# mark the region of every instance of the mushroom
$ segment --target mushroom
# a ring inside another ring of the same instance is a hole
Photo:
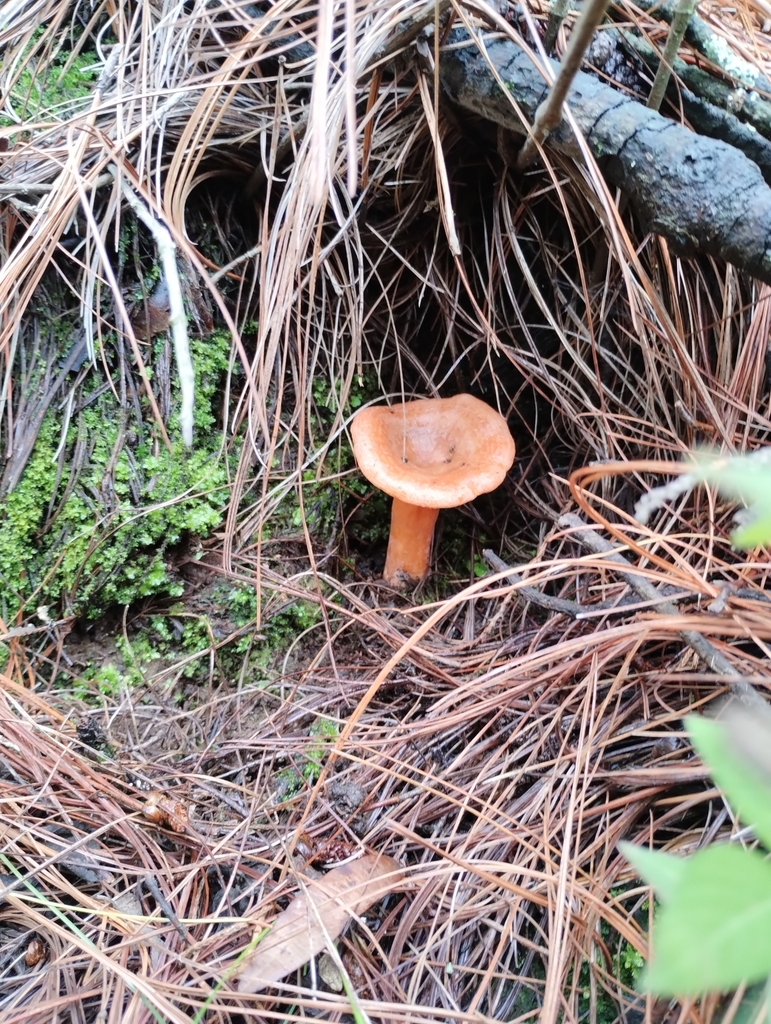
[[[487,404],[467,393],[444,399],[422,399],[391,406],[373,406],[360,410],[352,420],[351,429],[354,453],[360,469],[368,480],[393,498],[390,533],[384,576],[389,583],[397,583],[405,578],[421,578],[428,569],[432,537],[439,509],[459,506],[500,485],[514,460],[515,446],[505,418]]]

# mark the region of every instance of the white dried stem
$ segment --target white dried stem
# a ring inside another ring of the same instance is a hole
[[[677,477],[668,483],[653,489],[641,497],[635,506],[635,517],[641,524],[646,525],[653,513],[678,497],[692,489],[700,481],[692,474],[688,473]]]
[[[170,322],[181,395],[180,424],[184,444],[191,448],[193,441],[194,385],[194,372],[187,329],[187,320],[185,312],[181,284],[176,257],[177,248],[167,227],[144,206],[124,177],[121,190],[137,216],[151,232],[157,244],[163,273],[168,287]]]

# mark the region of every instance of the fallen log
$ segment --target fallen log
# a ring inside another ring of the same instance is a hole
[[[761,99],[755,91],[739,88],[676,56],[670,63],[673,74],[667,88],[666,96],[675,111],[682,111],[685,122],[697,134],[719,139],[741,151],[759,167],[767,183],[771,185],[771,102]],[[627,89],[630,94],[644,95],[646,81],[658,73],[660,58],[659,51],[639,34],[606,26],[595,38],[585,63],[586,70]]]
[[[731,49],[724,39],[711,30],[707,22],[696,12],[690,15],[684,37],[691,47],[703,55],[711,63],[722,69],[726,76],[745,88],[754,90],[768,98],[771,97],[771,81],[763,74],[758,66],[749,63]],[[654,18],[671,24],[675,14],[675,5],[672,0],[635,0],[635,6],[644,11]]]
[[[695,134],[585,73],[577,74],[566,103],[608,181],[625,193],[646,228],[667,238],[676,253],[687,256],[698,252],[722,258],[766,283],[771,283],[771,192],[755,163],[729,144]],[[520,135],[526,131],[516,111],[517,105],[530,125],[549,88],[528,55],[508,40],[492,33],[483,37],[485,54],[464,29],[453,29],[440,55],[439,76],[445,92],[457,105]],[[578,142],[565,120],[549,137],[545,146],[578,160],[582,159]],[[502,90],[491,68],[501,77]]]

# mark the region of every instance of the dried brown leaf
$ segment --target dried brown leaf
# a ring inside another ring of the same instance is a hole
[[[270,932],[246,961],[238,981],[238,989],[243,992],[257,992],[279,980],[308,961],[341,933],[351,917],[363,912],[389,892],[403,885],[404,877],[398,862],[388,856],[368,852],[358,859],[339,866],[307,886],[275,920]]]

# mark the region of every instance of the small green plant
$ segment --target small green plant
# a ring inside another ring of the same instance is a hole
[[[302,755],[297,761],[296,765],[285,769],[278,773],[279,791],[283,797],[295,795],[305,783],[313,785],[318,779],[328,747],[338,737],[338,726],[336,722],[322,716],[313,722],[309,730],[309,742]]]
[[[264,628],[265,643],[271,648],[282,650],[286,648],[298,635],[317,623],[322,616],[318,604],[302,599],[298,599],[271,617],[267,622]]]
[[[473,562],[473,576],[478,579],[483,577],[487,574],[489,570],[483,558],[479,555],[475,554]],[[471,575],[472,570],[472,564],[470,559],[466,559],[466,566]]]
[[[653,939],[653,958],[643,977],[643,987],[659,996],[688,996],[731,989],[744,982],[751,983],[771,977],[771,865],[764,852],[730,843],[716,844],[685,858],[624,843],[620,848],[646,881],[653,886],[663,906],[656,917]],[[742,821],[747,822],[766,848],[771,850],[771,777],[751,752],[762,731],[765,750],[771,745],[771,715],[761,706],[752,712],[732,705],[718,721],[691,715],[685,719],[692,742]]]
[[[127,441],[109,392],[82,410],[79,423],[71,425],[64,440],[69,450],[87,436],[91,445],[89,464],[72,484],[57,467],[61,428],[52,412],[43,420],[34,449],[19,483],[0,504],[0,614],[9,622],[30,600],[94,618],[111,604],[127,605],[155,594],[178,596],[184,588],[167,568],[167,550],[187,535],[204,536],[220,523],[229,495],[226,467],[217,423],[222,379],[229,362],[230,336],[217,330],[203,340],[192,340],[196,380],[196,443],[191,452],[174,436],[171,452],[158,441],[151,424]]]
[[[13,115],[0,117],[0,126],[9,127],[15,124],[23,125],[34,119],[64,119],[75,111],[84,109],[89,102],[101,64],[98,54],[92,50],[84,50],[75,56],[63,47],[53,57],[36,52],[44,31],[41,27],[34,35],[25,52],[24,65],[15,76],[12,87],[6,100],[6,109]],[[12,73],[16,69],[7,69]]]
[[[142,681],[142,676],[132,667],[119,666],[110,660],[98,666],[90,665],[76,679],[67,682],[68,693],[75,699],[89,706],[101,706],[104,698],[111,705],[120,700],[122,692]]]
[[[254,587],[240,584],[229,586],[222,585],[216,588],[213,595],[213,599],[226,606],[233,621],[238,626],[243,626],[255,620],[257,613],[257,595]]]
[[[726,842],[710,846],[687,858],[623,843],[621,849],[647,883],[653,886],[662,904],[654,925],[652,960],[643,976],[643,987],[656,995],[685,997],[736,988],[743,983],[765,982],[766,1007],[771,997],[771,863],[763,849],[749,849],[736,843]],[[684,720],[693,744],[740,820],[749,826],[766,851],[771,851],[771,711],[762,699],[749,694],[746,703],[734,699],[713,719],[691,715]],[[771,448],[738,457],[697,456],[695,470],[650,495],[643,502],[643,515],[700,482],[714,484],[726,497],[739,498],[749,504],[731,538],[735,546],[744,548],[771,543]]]
[[[315,743],[309,745],[306,751],[307,760],[302,770],[303,777],[306,781],[314,783],[317,781],[328,745],[338,737],[338,724],[329,718],[321,717],[312,724],[309,731],[309,736],[315,739]]]
[[[577,983],[574,987],[574,965],[568,968],[564,992],[567,1001],[576,993],[578,1000],[578,1021],[591,1021],[595,1024],[616,1024],[619,1020],[619,998],[598,983],[592,992],[592,964],[588,958],[581,961]],[[628,989],[633,988],[644,962],[639,953],[605,920],[599,920],[599,930],[604,948],[615,951],[609,964],[601,950],[596,949],[596,963],[609,969],[615,982]],[[529,961],[523,956],[516,966],[521,973],[527,962],[526,979],[517,985],[518,993],[509,1019],[525,1019],[536,1011],[541,1001],[542,986],[546,976],[545,964],[539,956]],[[625,888],[610,890],[613,897],[623,896]],[[635,902],[639,904],[639,898],[635,896]]]
[[[253,628],[256,615],[256,597],[254,588],[242,585],[219,584],[211,589],[210,605],[219,610],[213,621],[205,612],[192,613],[184,604],[174,605],[164,612],[139,617],[126,636],[115,637],[114,650],[107,654],[104,664],[91,664],[74,683],[65,676],[60,682],[80,700],[100,704],[99,695],[117,699],[122,691],[140,685],[153,675],[164,672],[169,682],[182,678],[194,684],[210,680],[229,682],[245,670],[250,678],[269,684],[277,674],[275,666],[302,632],[320,620],[319,606],[310,600],[298,599],[267,618],[263,629],[257,634]],[[174,699],[194,700],[195,690],[175,691]],[[309,735],[324,738],[323,723],[316,723]],[[223,626],[234,631],[234,637],[225,642]],[[313,748],[306,754],[309,762],[316,756]],[[316,752],[320,758],[324,749]]]
[[[636,948],[625,940],[623,946],[617,957],[618,976],[624,981],[632,984],[636,983],[638,978],[641,974],[645,965],[645,959]]]
[[[636,506],[635,516],[645,524],[653,511],[699,484],[715,485],[724,497],[744,502],[747,507],[736,514],[736,528],[730,536],[735,548],[746,549],[769,543],[771,539],[771,446],[740,456],[725,456],[706,451],[696,452],[693,457],[694,466],[670,483],[649,492]]]
[[[603,953],[596,951],[597,963],[604,965],[618,985],[628,989],[633,989],[644,964],[643,958],[629,942],[623,939],[607,921],[601,920],[598,925],[604,948],[612,952],[612,961],[608,964]],[[579,1009],[583,1020],[585,1014],[592,1019],[596,1018],[597,1024],[614,1024],[619,1018],[619,1000],[600,984],[595,987],[594,1004],[591,983],[591,968],[588,960],[583,961],[579,974]],[[624,898],[624,888],[611,890],[611,895],[617,900]],[[639,904],[639,896],[635,900]]]
[[[121,673],[117,667],[111,664],[106,664],[99,669],[93,676],[93,683],[100,694],[116,701],[120,696],[121,687],[125,682],[125,677]]]

